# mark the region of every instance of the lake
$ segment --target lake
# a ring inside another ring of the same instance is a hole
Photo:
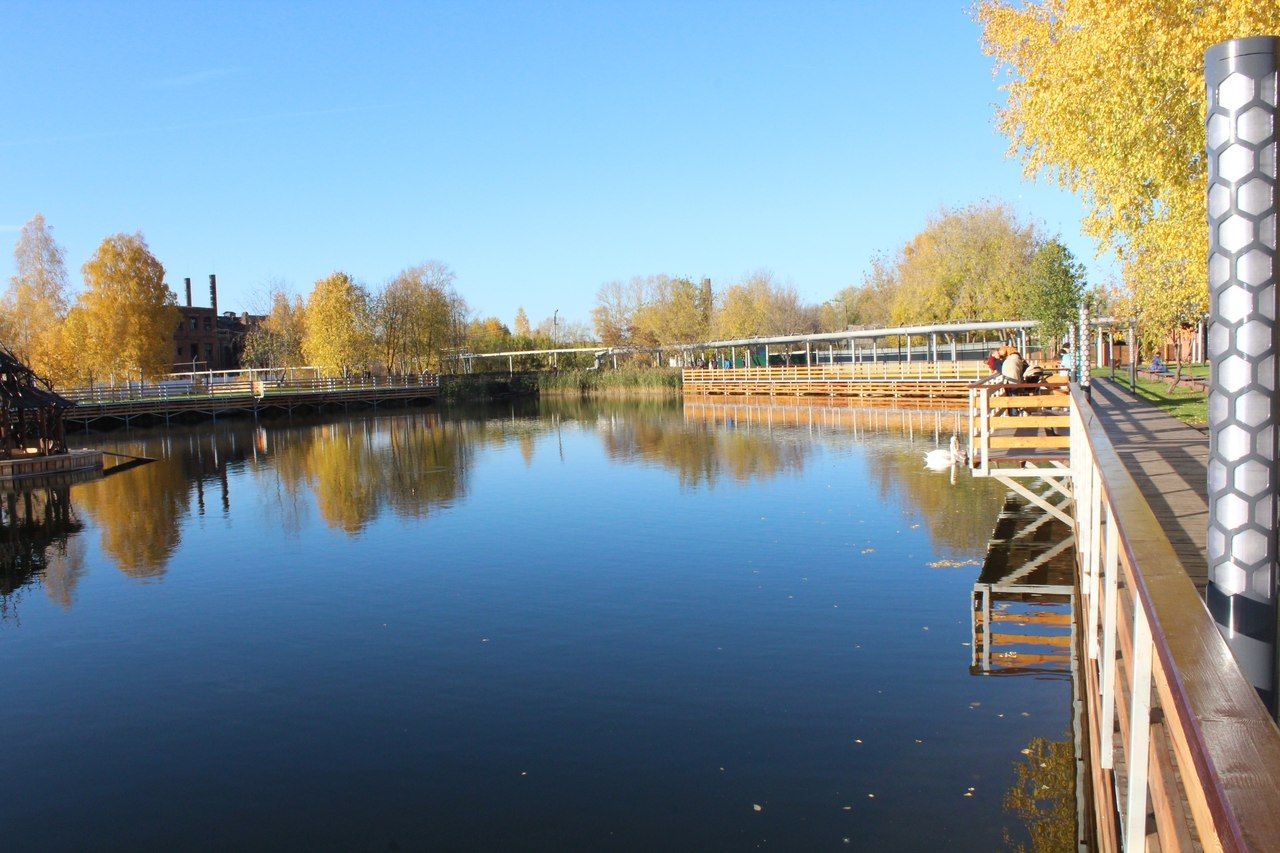
[[[471,409],[409,410],[341,417],[73,436],[71,442],[160,460],[101,480],[6,495],[0,633],[5,665],[0,715],[9,792],[0,805],[6,849],[424,849],[1002,849],[1030,843],[1030,832],[1074,834],[1074,807],[1061,755],[1070,753],[1071,680],[1059,672],[993,678],[972,672],[972,593],[1005,492],[995,482],[926,471],[922,455],[967,425],[959,415],[664,400],[583,402],[575,398]]]

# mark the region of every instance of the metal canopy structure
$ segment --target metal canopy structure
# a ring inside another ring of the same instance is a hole
[[[847,343],[849,357],[854,357],[856,341],[871,341],[873,360],[876,356],[875,342],[882,339],[922,337],[926,339],[925,360],[937,360],[940,347],[938,338],[955,340],[960,336],[1001,334],[1019,338],[1021,345],[1025,350],[1030,333],[1038,326],[1038,321],[1026,319],[945,323],[879,328],[851,328],[834,332],[761,336],[682,343],[648,347],[582,346],[459,354],[465,364],[469,364],[476,359],[506,358],[510,361],[519,357],[568,355],[586,353],[592,354],[597,362],[606,358],[637,354],[690,353],[717,350],[733,350],[798,345],[813,356],[820,354],[812,348],[814,344],[826,345],[829,358],[831,348],[838,343]],[[1112,327],[1117,322],[1112,318],[1098,318],[1092,321],[1093,326]]]

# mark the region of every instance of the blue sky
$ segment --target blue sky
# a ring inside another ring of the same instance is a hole
[[[219,274],[221,308],[247,308],[274,278],[305,294],[315,279],[339,268],[375,287],[407,265],[438,258],[456,270],[459,289],[478,313],[510,320],[520,304],[535,322],[553,312],[584,321],[600,283],[653,273],[710,277],[719,284],[766,267],[816,302],[860,278],[874,252],[892,250],[917,232],[937,207],[1000,197],[1066,240],[1099,280],[1113,268],[1079,232],[1079,200],[1049,185],[1025,183],[993,126],[993,104],[1001,98],[964,3],[690,3],[202,4],[4,4],[0,37],[0,242],[11,243],[21,222],[42,211],[67,249],[71,280],[104,235],[141,229],[178,291],[184,275],[195,279],[201,305],[209,272]],[[13,271],[6,251],[0,275]]]

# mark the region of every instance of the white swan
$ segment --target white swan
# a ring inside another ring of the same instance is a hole
[[[926,453],[924,459],[925,465],[929,470],[942,471],[965,461],[965,456],[960,450],[957,436],[953,435],[947,448],[937,448]]]

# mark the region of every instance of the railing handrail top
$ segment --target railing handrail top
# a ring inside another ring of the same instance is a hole
[[[1086,442],[1102,482],[1104,499],[1117,523],[1118,542],[1133,569],[1135,598],[1140,602],[1150,626],[1154,649],[1166,672],[1173,700],[1190,728],[1183,731],[1220,833],[1243,849],[1267,849],[1252,842],[1264,839],[1269,844],[1280,838],[1280,731],[1251,685],[1241,673],[1181,560],[1151,507],[1098,420],[1084,391],[1075,383],[1069,383],[1071,399],[1079,414]],[[1246,743],[1255,753],[1244,760],[1239,752]],[[1167,631],[1165,623],[1176,623],[1176,635]]]

